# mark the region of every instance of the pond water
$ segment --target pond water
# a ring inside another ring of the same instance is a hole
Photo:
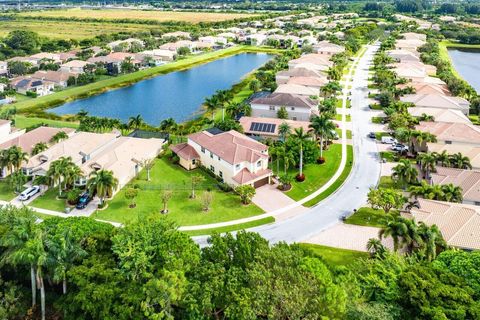
[[[106,92],[98,95],[64,104],[49,111],[59,115],[70,114],[75,114],[82,109],[88,111],[89,115],[113,118],[127,121],[129,117],[139,114],[143,117],[144,121],[156,127],[163,119],[172,118],[179,122],[185,121],[201,114],[200,108],[205,98],[210,96],[218,90],[227,89],[240,81],[242,77],[261,66],[270,59],[272,55],[257,53],[245,53],[217,60],[183,71],[179,71],[157,76],[153,78],[141,81],[130,86]]]
[[[453,65],[459,74],[478,92],[480,92],[480,50],[473,50],[454,48],[450,48],[448,51],[449,55],[452,59]]]

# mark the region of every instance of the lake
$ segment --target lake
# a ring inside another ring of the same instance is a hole
[[[480,92],[480,50],[473,50],[454,48],[449,48],[448,53],[452,60],[453,65],[458,73],[478,92]]]
[[[274,56],[261,53],[243,53],[200,65],[184,71],[179,71],[157,76],[153,78],[141,81],[130,86],[110,91],[84,99],[71,102],[49,110],[49,112],[61,115],[78,113],[82,109],[88,111],[89,115],[114,118],[126,121],[132,116],[139,114],[143,117],[144,121],[157,127],[163,119],[172,118],[178,122],[182,122],[193,118],[201,114],[200,108],[205,98],[214,94],[217,90],[228,89],[233,85],[241,81],[242,77],[261,66]]]

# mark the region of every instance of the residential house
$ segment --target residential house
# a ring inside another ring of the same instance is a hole
[[[292,132],[296,129],[302,127],[304,131],[308,131],[311,129],[309,128],[310,122],[308,121],[296,121],[285,119],[272,118],[256,117],[247,117],[245,116],[241,118],[240,117],[239,122],[243,129],[244,134],[251,137],[255,139],[272,139],[277,140],[281,138],[279,132],[279,128],[281,124],[286,123],[290,127]]]
[[[214,134],[207,131],[198,132],[188,136],[188,142],[169,147],[180,159],[180,163],[185,169],[189,170],[198,167],[200,164],[222,179],[226,183],[233,186],[246,185],[251,185],[255,187],[259,187],[270,182],[270,178],[272,173],[268,166],[268,147],[238,132],[231,130],[231,131]]]
[[[300,57],[301,58],[291,60],[287,63],[290,69],[297,67],[306,67],[314,70],[323,71],[327,71],[334,63],[330,61],[330,57],[326,55],[316,54],[308,54]]]
[[[480,206],[480,171],[476,170],[469,170],[453,168],[442,167],[438,166],[435,172],[431,174],[431,178],[430,180],[432,184],[437,184],[441,185],[452,184],[461,188],[462,189],[463,201],[464,204],[468,204]]]
[[[84,69],[88,64],[88,62],[80,60],[72,60],[65,63],[60,66],[60,71],[79,74],[81,73],[84,73]]]
[[[426,34],[416,33],[411,32],[407,32],[402,34],[403,38],[407,40],[417,40],[426,41],[427,37]]]
[[[197,49],[195,44],[193,41],[187,40],[179,40],[181,41],[166,43],[158,47],[162,50],[168,50],[173,51],[177,53],[179,49],[184,47],[188,48],[191,52],[193,52]]]
[[[452,109],[442,109],[426,107],[411,107],[407,109],[409,114],[415,117],[420,117],[424,115],[432,116],[435,121],[440,122],[457,123],[472,124],[468,117],[464,115],[461,111]]]
[[[200,42],[209,44],[213,46],[222,46],[226,45],[228,41],[226,38],[217,36],[205,36],[203,37],[199,37],[198,40]]]
[[[317,90],[317,95],[320,88],[328,83],[329,81],[326,77],[322,77],[302,76],[293,76],[295,77],[290,77],[287,82],[287,84],[291,84],[300,85],[313,89]]]
[[[0,76],[4,76],[8,75],[8,63],[5,61],[0,61]]]
[[[298,84],[280,84],[273,93],[277,93],[294,94],[309,97],[316,96],[316,98],[319,94],[319,90],[306,86],[305,86]]]
[[[475,146],[480,147],[480,127],[467,123],[459,123],[437,122],[426,122],[422,121],[416,126],[416,130],[424,132],[428,132],[436,136],[437,142],[435,143],[446,144],[459,144],[464,145]]]
[[[399,85],[396,86],[401,89],[408,87],[412,87],[415,91],[416,94],[422,94],[420,95],[430,94],[443,95],[447,96],[451,96],[451,94],[446,85],[436,84],[427,83],[423,82],[407,82],[407,83]]]
[[[283,93],[273,93],[265,97],[256,98],[251,101],[252,116],[256,117],[277,118],[277,113],[283,106],[288,113],[288,119],[303,121],[309,121],[312,115],[318,114],[318,101],[305,96],[295,94]]]
[[[460,153],[464,156],[468,157],[472,166],[473,170],[480,170],[480,147],[475,145],[463,144],[454,144],[432,143],[427,143],[428,151],[431,152],[441,153],[445,151],[449,154],[453,154]]]
[[[412,62],[404,63],[399,62],[391,64],[390,66],[392,66],[395,68],[416,68],[424,71],[427,75],[434,76],[436,75],[437,68],[435,66],[426,64],[420,61],[416,62]]]
[[[155,65],[160,65],[166,62],[169,62],[175,60],[176,56],[177,56],[176,51],[165,50],[161,49],[155,49],[153,50],[149,50],[141,52],[141,54],[142,54],[149,57],[154,61]]]
[[[112,50],[117,51],[129,51],[133,44],[134,44],[140,47],[144,47],[144,42],[140,39],[133,38],[129,38],[124,40],[119,40],[108,43],[107,46],[108,47]]]
[[[466,204],[462,204],[423,199],[418,199],[418,208],[412,208],[410,213],[416,221],[423,222],[429,226],[436,225],[441,231],[443,237],[449,246],[467,250],[476,250],[480,249],[480,207]]]
[[[7,60],[9,62],[18,62],[27,63],[34,67],[38,66],[39,59],[33,58],[27,56],[25,57],[14,57]]]
[[[400,99],[402,102],[413,103],[417,107],[427,107],[443,109],[452,109],[459,110],[466,115],[470,114],[469,113],[470,107],[470,103],[465,99],[460,97],[456,97],[434,94],[409,94],[401,97]]]
[[[412,62],[417,63],[421,61],[419,55],[411,51],[405,50],[389,50],[386,54],[398,62],[405,63],[410,63]]]
[[[26,95],[28,91],[29,92],[33,92],[39,96],[44,96],[52,93],[55,87],[54,83],[47,81],[42,80],[28,76],[21,76],[11,80],[10,83],[11,85],[18,93]]]
[[[140,54],[120,52],[114,52],[104,56],[100,56],[89,58],[86,62],[93,64],[100,63],[104,64],[109,74],[116,74],[121,73],[121,66],[123,62],[127,59],[131,59],[131,63],[137,67],[141,67],[143,64],[145,56]]]
[[[288,83],[289,80],[294,77],[307,77],[311,78],[313,77],[317,78],[322,79],[323,82],[323,78],[327,83],[329,81],[328,80],[325,74],[320,71],[302,67],[296,67],[294,68],[289,70],[277,72],[276,77],[276,82],[278,85]]]
[[[26,130],[24,129],[18,129],[14,127],[11,126],[11,121],[9,120],[0,119],[0,144],[5,142],[6,141],[13,139],[24,134]],[[3,149],[5,148],[0,148]]]
[[[427,42],[425,41],[424,41],[416,39],[406,39],[404,40],[397,40],[395,44],[395,49],[399,50],[416,51],[417,51],[418,48],[422,46]]]
[[[75,77],[79,74],[61,71],[52,71],[50,70],[46,71],[40,70],[36,72],[31,76],[33,79],[37,79],[53,83],[55,87],[64,88],[68,87],[68,79],[71,77]]]
[[[191,39],[191,36],[189,32],[177,31],[173,32],[171,32],[163,34],[161,37],[162,38],[176,38]]]
[[[342,46],[332,43],[328,41],[320,41],[315,45],[313,46],[313,50],[315,53],[330,56],[340,53],[344,52],[345,48]]]
[[[267,36],[263,34],[250,34],[245,37],[245,40],[248,45],[260,46],[266,43]]]
[[[50,61],[56,64],[60,64],[62,62],[60,58],[60,55],[56,53],[41,52],[30,56],[30,59],[33,59],[37,61],[36,65],[38,65],[43,61]]]

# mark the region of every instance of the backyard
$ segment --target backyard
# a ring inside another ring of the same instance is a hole
[[[253,204],[246,206],[242,205],[239,196],[231,192],[227,193],[218,189],[216,180],[200,169],[189,171],[171,163],[165,158],[157,159],[150,173],[152,181],[146,182],[146,170],[142,171],[137,179],[131,182],[140,188],[138,195],[135,199],[136,208],[129,208],[130,201],[125,198],[125,188],[118,193],[108,204],[108,209],[98,211],[92,216],[95,218],[123,223],[134,220],[141,216],[153,214],[159,214],[163,207],[161,199],[162,190],[169,189],[174,193],[168,204],[169,217],[180,225],[190,225],[207,224],[238,219],[261,214],[262,210]],[[196,199],[190,199],[191,189],[191,179],[193,175],[201,175],[205,179],[202,183],[202,187],[198,187],[196,193]],[[210,188],[213,198],[209,212],[202,211],[201,194]]]
[[[8,183],[5,179],[1,180],[0,181],[0,200],[7,201],[9,201],[15,198],[16,194],[13,192]]]
[[[299,246],[307,251],[311,256],[318,257],[325,261],[328,264],[335,266],[346,266],[352,264],[359,259],[366,258],[368,257],[368,253],[364,252],[350,250],[318,245],[312,244],[302,243],[297,245]]]

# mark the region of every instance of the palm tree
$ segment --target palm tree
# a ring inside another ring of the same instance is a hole
[[[153,167],[154,167],[155,163],[156,162],[152,159],[146,159],[142,161],[142,164],[146,170],[147,174],[147,181],[150,181],[150,172]]]
[[[83,109],[82,109],[78,112],[76,113],[78,114],[76,114],[79,119],[81,119],[87,116],[88,115],[88,111],[87,111]]]
[[[400,247],[401,242],[403,242],[403,237],[408,233],[408,228],[405,222],[405,219],[400,216],[392,216],[387,220],[386,224],[379,232],[379,238],[382,239],[388,237],[392,237],[394,245],[394,251],[397,252]]]
[[[63,140],[64,140],[68,139],[68,135],[64,131],[60,131],[54,135],[51,139],[52,144],[53,143],[57,143]]]
[[[140,114],[136,114],[138,115],[134,117],[130,117],[128,122],[128,126],[133,129],[137,130],[145,124],[143,119],[141,115]]]
[[[436,255],[447,248],[447,245],[439,229],[436,225],[428,226],[423,222],[419,222],[418,231],[419,236],[421,239],[421,249],[427,261],[431,261],[435,259]]]
[[[225,110],[226,114],[231,118],[236,118],[237,116],[241,111],[241,103],[237,102],[231,102],[226,105]]]
[[[118,179],[114,177],[113,172],[108,170],[100,170],[98,171],[93,171],[90,175],[90,177],[87,183],[87,187],[91,192],[95,191],[97,195],[100,199],[100,205],[103,205],[105,197],[111,197],[118,186]]]
[[[447,167],[450,165],[450,157],[446,150],[444,150],[440,153],[434,152],[432,153],[434,156],[438,165],[439,162],[442,167],[448,166]]]
[[[3,176],[7,175],[11,168],[11,162],[10,157],[8,151],[8,149],[3,149],[5,150],[0,150],[0,165],[2,172],[2,176]],[[4,172],[3,172],[5,169],[5,175]]]
[[[380,239],[376,238],[372,238],[368,240],[367,245],[367,249],[371,256],[374,257],[378,256],[382,256],[386,253],[387,249],[385,247],[382,243]]]
[[[423,153],[418,155],[417,159],[419,162],[421,170],[425,172],[425,177],[428,181],[430,178],[430,173],[436,171],[436,160],[435,156],[430,153]]]
[[[32,150],[31,153],[32,156],[36,155],[48,149],[48,145],[47,144],[43,142],[36,143]]]
[[[453,185],[454,184],[447,184],[441,186],[443,194],[443,198],[442,200],[449,202],[461,203],[463,200],[463,191],[461,187]]]
[[[23,152],[21,148],[17,146],[13,146],[8,149],[8,153],[11,165],[13,167],[13,171],[18,171],[21,167],[21,166],[24,161],[28,161],[28,157],[26,152]]]
[[[76,169],[69,169],[74,166],[78,168],[72,161],[72,157],[61,157],[51,163],[49,168],[47,172],[47,176],[49,177],[50,183],[53,186],[58,185],[59,191],[59,195],[60,197],[63,189],[63,183],[67,184],[67,175],[69,170],[72,170],[72,175],[79,171]]]
[[[290,133],[291,132],[291,128],[289,124],[285,122],[283,122],[283,123],[279,125],[278,131],[280,135],[283,142],[285,142],[287,137]]]
[[[303,176],[303,144],[308,140],[310,136],[308,132],[304,132],[303,127],[300,127],[295,129],[293,135],[292,135],[300,147],[300,153],[299,170],[300,168],[299,177]]]
[[[292,151],[290,150],[286,150],[283,154],[284,170],[284,174],[287,174],[287,171],[290,166],[291,165],[295,165],[295,157]]]
[[[84,175],[82,170],[76,165],[73,163],[69,163],[71,164],[67,164],[64,173],[65,187],[75,185],[75,181]]]
[[[280,158],[284,158],[285,156],[286,148],[282,145],[279,146],[275,148],[276,163],[277,171],[277,175],[280,175]]]
[[[319,137],[320,139],[320,158],[323,159],[323,155],[324,139],[331,135],[332,131],[336,130],[335,129],[335,125],[326,115],[322,114],[323,115],[313,117],[309,126],[317,138]]]
[[[416,168],[412,166],[412,165],[411,161],[405,159],[401,159],[398,165],[392,168],[392,178],[403,185],[405,187],[406,185],[416,183],[418,180],[418,172]]]
[[[413,137],[415,140],[420,150],[422,148],[425,143],[432,143],[437,141],[436,136],[428,132],[416,131],[414,131],[414,133]]]
[[[173,131],[176,129],[177,125],[176,121],[172,118],[168,118],[161,121],[160,126],[160,130],[165,131]]]
[[[450,163],[451,163],[453,167],[463,169],[472,169],[472,164],[471,166],[470,160],[467,156],[463,156],[460,152],[450,156]]]
[[[438,200],[443,199],[444,195],[444,194],[440,185],[433,185],[433,186],[427,183],[426,181],[422,180],[420,185],[412,186],[408,189],[412,196],[416,197],[414,198],[420,197],[427,198],[425,199]]]
[[[207,112],[211,113],[212,117],[212,121],[214,121],[215,117],[215,112],[218,107],[219,107],[220,103],[220,102],[217,96],[214,95],[214,96],[205,99],[204,104],[207,110]]]

